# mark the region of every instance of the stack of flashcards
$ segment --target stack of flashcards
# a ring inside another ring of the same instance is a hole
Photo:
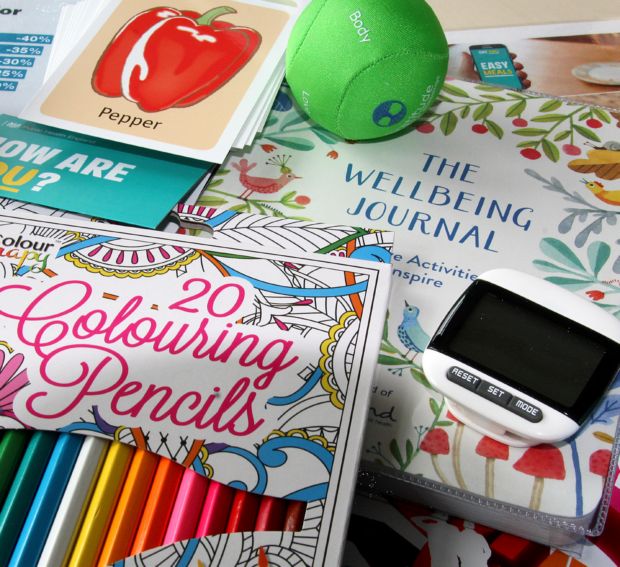
[[[8,429],[36,428],[37,448],[23,450],[39,468],[9,491],[8,501],[29,509],[26,487],[35,486],[52,454],[56,432],[90,435],[89,442],[111,441],[104,460],[90,456],[88,463],[99,470],[97,484],[80,483],[81,494],[93,491],[88,505],[53,503],[60,509],[70,508],[78,529],[55,519],[46,542],[59,551],[41,551],[46,566],[59,565],[70,549],[69,567],[122,562],[118,565],[216,565],[232,567],[257,563],[260,554],[279,565],[338,566],[359,465],[359,455],[389,294],[391,233],[277,218],[270,223],[263,217],[189,207],[181,215],[196,223],[207,221],[242,237],[234,242],[35,215],[1,212],[0,297],[0,374],[1,426]],[[19,529],[0,515],[0,549],[34,550],[34,545],[19,543]],[[59,483],[74,486],[66,474]],[[2,472],[16,467],[0,464]]]
[[[258,0],[178,0],[167,5],[151,0],[87,0],[77,5],[67,7],[59,29],[64,35],[57,39],[50,74],[43,87],[20,116],[49,125],[126,143],[194,158],[221,163],[231,148],[248,145],[264,124],[284,74],[284,52],[292,26],[308,1],[281,2]],[[77,30],[82,30],[87,27],[79,39]]]
[[[71,434],[25,430],[9,430],[0,434],[0,567],[105,566],[152,549],[194,538],[228,533],[273,531],[284,532],[300,532],[307,508],[304,502],[258,495],[221,484],[175,462],[145,450],[117,442]]]
[[[178,202],[192,203],[200,195],[215,168],[211,163],[198,161],[81,135],[0,114],[0,197],[4,209],[16,208],[10,199],[97,218],[151,228],[164,228],[168,214]]]

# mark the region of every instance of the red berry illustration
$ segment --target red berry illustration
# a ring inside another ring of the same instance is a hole
[[[425,134],[433,132],[435,128],[432,124],[428,123],[424,123],[417,127],[417,131],[418,131]]]
[[[310,198],[304,195],[300,195],[295,198],[295,202],[300,205],[307,205],[311,202]]]
[[[588,290],[590,291],[586,291],[586,295],[587,295],[594,301],[598,301],[604,298],[605,297],[605,293],[601,291],[597,290]]]
[[[528,159],[535,160],[540,158],[541,157],[541,153],[535,149],[533,148],[526,148],[520,151],[521,155],[527,158]]]
[[[517,127],[526,127],[528,124],[527,120],[520,118],[515,118],[512,122],[513,125]]]
[[[580,148],[572,144],[564,144],[562,147],[563,152],[568,155],[575,156],[579,155],[582,153]]]
[[[602,123],[598,120],[594,119],[590,119],[586,121],[586,124],[591,128],[598,128],[602,127]]]
[[[488,132],[488,128],[482,124],[476,124],[472,126],[472,131],[479,134],[483,134],[487,132]]]

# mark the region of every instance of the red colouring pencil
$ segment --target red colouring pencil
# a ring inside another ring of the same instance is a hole
[[[296,532],[301,531],[302,528],[306,510],[306,502],[290,500],[288,504],[286,512],[283,531],[287,531]]]
[[[199,518],[205,498],[209,481],[207,478],[191,469],[185,469],[164,538],[163,544],[165,545],[193,538],[195,533]]]
[[[211,480],[204,505],[199,521],[195,537],[202,537],[212,535],[216,535],[225,533],[229,514],[235,491],[236,490],[228,486]]]
[[[257,519],[254,530],[258,532],[263,531],[282,531],[284,526],[285,519],[287,508],[287,500],[268,496],[263,496],[259,510]]]
[[[166,458],[161,458],[158,465],[140,523],[129,555],[135,555],[142,552],[162,545],[165,533],[173,507],[178,489],[182,478],[184,467]]]
[[[256,520],[261,500],[261,496],[242,490],[236,490],[226,530],[226,533],[248,532],[253,530]]]

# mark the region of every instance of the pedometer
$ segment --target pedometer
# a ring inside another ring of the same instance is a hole
[[[428,380],[446,399],[447,407],[457,419],[481,433],[505,444],[520,447],[562,441],[577,432],[605,394],[620,369],[620,321],[600,307],[555,284],[514,270],[496,269],[479,276],[455,303],[432,338],[424,353],[423,368]]]

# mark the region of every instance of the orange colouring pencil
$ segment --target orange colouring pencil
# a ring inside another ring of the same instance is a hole
[[[157,455],[143,449],[137,449],[126,477],[118,503],[100,555],[98,565],[104,567],[129,556],[132,545],[148,495],[149,488],[153,480],[159,459]]]
[[[254,530],[258,532],[263,531],[282,531],[284,526],[285,519],[287,508],[287,500],[268,496],[263,496],[259,510],[257,519]]]
[[[216,535],[225,533],[226,528],[232,502],[235,493],[235,489],[223,484],[211,480],[201,515],[199,521],[195,537],[202,537],[212,535]]]
[[[248,532],[253,530],[261,500],[260,495],[255,494],[242,490],[236,490],[235,496],[233,501],[227,526],[226,533]]]
[[[176,496],[184,470],[183,466],[167,458],[161,458],[158,464],[139,526],[129,556],[137,554],[162,545],[165,533],[174,504]]]
[[[301,531],[306,510],[306,502],[291,500],[288,504],[285,518],[283,531],[297,532]]]
[[[163,543],[165,545],[184,540],[193,538],[196,531],[196,529],[205,498],[209,481],[206,477],[188,468],[184,472],[174,505]]]

